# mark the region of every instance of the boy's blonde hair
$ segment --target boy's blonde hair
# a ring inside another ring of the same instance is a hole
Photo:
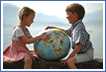
[[[22,20],[23,18],[23,16],[27,16],[31,14],[35,15],[35,11],[32,9],[28,7],[23,7],[19,12],[19,19]]]

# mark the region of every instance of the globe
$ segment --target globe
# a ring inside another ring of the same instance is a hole
[[[34,44],[34,48],[37,53],[39,57],[45,60],[59,60],[63,58],[68,54],[71,44],[70,42],[71,42],[67,34],[63,31],[56,29],[52,29],[50,30],[49,30],[43,33],[44,34],[48,35],[48,39],[46,41],[42,40],[35,41]]]

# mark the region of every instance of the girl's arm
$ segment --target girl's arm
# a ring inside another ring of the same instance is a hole
[[[41,36],[31,37],[29,38],[25,36],[20,37],[21,41],[27,44],[32,43],[37,40],[43,39],[41,40],[47,40],[48,38],[48,36],[46,35],[39,35]]]

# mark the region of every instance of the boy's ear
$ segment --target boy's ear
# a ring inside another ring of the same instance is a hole
[[[79,19],[79,15],[75,12],[74,13],[75,17],[78,19]]]

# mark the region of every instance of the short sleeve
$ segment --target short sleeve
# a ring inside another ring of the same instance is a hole
[[[78,30],[80,31],[76,31],[74,35],[74,39],[73,39],[75,44],[81,43],[82,45],[86,45],[84,44],[88,41],[86,40],[89,40],[89,34],[84,30]]]
[[[23,30],[22,32],[22,28],[21,30],[20,28],[16,30],[16,37],[19,37],[24,35]]]
[[[16,39],[17,39],[22,36],[24,36],[24,33],[21,28],[17,27],[16,27],[13,32],[13,37],[11,38]]]

